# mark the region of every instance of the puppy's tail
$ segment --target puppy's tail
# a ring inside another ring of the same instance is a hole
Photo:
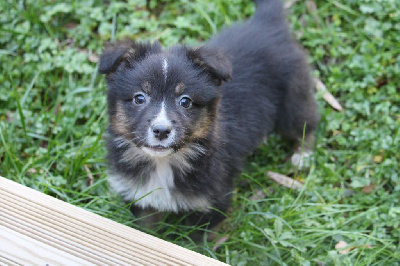
[[[279,20],[283,20],[285,19],[285,15],[283,5],[283,1],[281,0],[253,0],[256,4],[256,11],[252,19],[255,21],[266,22]]]

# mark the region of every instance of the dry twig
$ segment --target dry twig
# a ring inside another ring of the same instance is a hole
[[[87,165],[84,164],[83,167],[87,174],[89,179],[89,184],[92,185],[93,185],[94,181],[94,178],[90,170],[87,166]]]
[[[303,186],[303,184],[287,176],[277,173],[269,171],[268,170],[267,174],[270,178],[279,184],[288,188],[297,189],[301,189]]]
[[[326,101],[335,109],[339,111],[342,111],[343,109],[339,102],[337,100],[327,89],[324,83],[319,79],[315,78],[315,82],[317,90],[319,90],[323,92],[323,94],[322,96],[324,99]]]

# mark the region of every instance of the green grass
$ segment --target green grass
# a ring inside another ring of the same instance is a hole
[[[159,228],[146,232],[234,265],[280,264],[295,265],[400,265],[400,135],[400,2],[396,0],[371,1],[367,0],[298,1],[288,10],[289,20],[296,37],[308,52],[315,76],[320,78],[345,109],[341,112],[334,111],[317,92],[322,118],[317,134],[315,157],[308,172],[295,172],[287,160],[292,151],[290,146],[274,134],[251,156],[235,190],[232,212],[217,233],[217,238],[230,236],[215,252],[213,242],[198,247],[187,237],[192,229],[181,225],[178,218],[167,219]],[[138,40],[160,40],[166,47],[181,42],[194,45],[208,39],[225,25],[252,15],[254,7],[250,1],[238,0],[155,1],[133,0],[107,2],[98,0],[63,1],[3,0],[0,5],[0,175],[121,223],[136,227],[127,207],[107,186],[103,135],[107,121],[104,79],[97,76],[96,64],[88,60],[91,55],[99,54],[105,41],[129,36]],[[279,172],[305,182],[305,188],[300,191],[293,191],[276,184],[267,177],[267,171]],[[355,248],[343,255],[334,246],[341,240]],[[266,196],[257,198],[251,196],[261,192]]]

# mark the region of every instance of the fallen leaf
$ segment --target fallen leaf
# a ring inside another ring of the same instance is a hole
[[[270,178],[279,184],[285,187],[295,189],[300,189],[304,186],[303,185],[302,183],[291,178],[287,176],[277,173],[269,171],[268,170],[267,174]]]
[[[342,131],[337,130],[333,130],[332,134],[335,136],[336,135],[342,134]]]
[[[37,170],[33,168],[29,168],[27,171],[28,173],[35,174],[37,173]]]
[[[349,253],[352,249],[351,248],[345,249],[348,245],[345,241],[340,241],[335,245],[335,249],[340,251],[338,252],[341,254],[345,254]]]
[[[376,163],[381,163],[383,159],[383,156],[381,155],[377,155],[373,157],[373,161]]]
[[[357,165],[356,170],[358,172],[362,171],[365,167],[364,165]]]
[[[365,193],[370,193],[375,189],[376,185],[372,183],[368,185],[364,187],[363,186],[362,192]]]
[[[323,92],[323,94],[322,96],[326,102],[327,102],[335,109],[339,111],[342,111],[343,109],[339,102],[337,100],[327,89],[324,83],[320,80],[316,78],[315,77],[315,81],[317,90],[319,90]]]
[[[71,22],[68,23],[64,26],[68,29],[72,29],[76,28],[79,24]]]
[[[378,79],[377,86],[378,88],[382,88],[380,87],[387,85],[391,80],[392,79],[387,79],[384,75],[382,78],[382,76]]]
[[[97,63],[99,60],[98,54],[97,56],[95,53],[91,53],[89,56],[89,61],[93,63]]]
[[[368,244],[367,245],[363,245],[353,246],[346,249],[345,248],[349,245],[344,241],[339,241],[335,246],[335,248],[337,251],[338,249],[340,254],[346,254],[353,250],[353,249],[360,248],[372,248],[372,246]]]

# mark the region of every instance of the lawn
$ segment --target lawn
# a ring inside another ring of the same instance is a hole
[[[315,0],[311,1],[289,1],[287,11],[290,24],[294,31],[294,35],[308,52],[314,76],[322,81],[344,108],[339,112],[323,99],[321,90],[316,94],[322,118],[318,129],[315,155],[308,171],[295,171],[288,160],[292,152],[292,146],[273,134],[249,159],[246,167],[237,183],[232,210],[223,225],[218,229],[216,240],[197,247],[188,237],[191,230],[180,223],[178,219],[171,217],[154,230],[146,232],[233,265],[260,265],[277,264],[298,265],[400,265],[400,257],[400,0]],[[87,0],[74,1],[16,0],[2,0],[0,6],[0,175],[115,221],[137,228],[127,207],[109,188],[106,181],[105,149],[103,136],[107,121],[104,77],[97,75],[96,63],[104,42],[129,36],[137,40],[160,40],[163,45],[170,46],[179,42],[194,45],[208,39],[225,25],[250,16],[255,8],[252,2],[243,0],[178,0],[137,0],[115,1]],[[292,177],[305,184],[301,190],[293,190],[277,184],[267,176],[268,170]]]

